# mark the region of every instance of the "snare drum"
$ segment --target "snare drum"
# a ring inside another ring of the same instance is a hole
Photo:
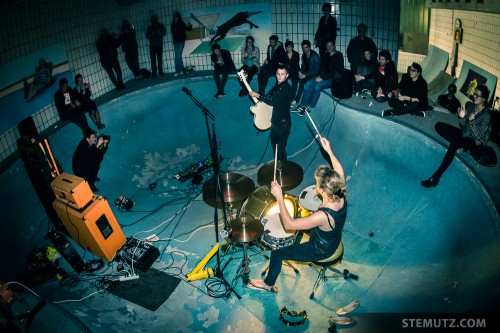
[[[261,242],[265,245],[272,249],[276,249],[287,246],[292,245],[295,241],[296,235],[296,231],[290,231],[284,230],[278,213],[271,214],[265,215],[261,222],[264,226],[264,232],[261,238]]]
[[[302,190],[299,196],[298,200],[301,206],[310,212],[308,215],[309,215],[313,212],[314,212],[319,208],[322,203],[322,199],[321,196],[316,195],[315,191],[316,185],[311,185]]]
[[[246,214],[251,216],[257,220],[261,221],[264,216],[280,212],[279,205],[276,199],[267,186],[261,186],[254,191],[245,201],[241,207],[238,216],[240,217]],[[298,205],[297,200],[292,196],[285,194],[284,199],[285,206],[292,219],[297,217]]]

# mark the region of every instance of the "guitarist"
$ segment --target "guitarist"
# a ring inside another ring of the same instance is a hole
[[[277,156],[279,160],[286,161],[287,159],[286,146],[291,127],[290,104],[293,97],[292,89],[288,81],[288,77],[289,75],[287,67],[283,65],[278,65],[276,72],[276,84],[267,94],[263,95],[253,91],[249,91],[249,95],[273,107],[271,122],[270,134],[271,144],[276,157],[276,144],[278,147]]]

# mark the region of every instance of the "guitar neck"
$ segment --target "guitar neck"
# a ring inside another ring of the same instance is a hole
[[[243,79],[242,80],[245,86],[249,92],[252,92],[252,90],[250,86],[246,80],[247,79],[243,77]],[[257,98],[253,97],[252,98],[254,102],[254,103],[258,103],[259,102]]]

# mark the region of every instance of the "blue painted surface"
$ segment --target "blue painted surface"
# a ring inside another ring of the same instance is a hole
[[[149,332],[163,331],[166,326],[177,332],[216,331],[324,332],[328,327],[328,318],[340,307],[356,299],[361,300],[360,314],[379,312],[446,312],[489,311],[497,298],[500,269],[500,219],[484,189],[466,166],[456,159],[443,177],[439,187],[431,190],[422,188],[419,183],[437,167],[445,151],[442,146],[426,136],[394,122],[346,108],[323,94],[311,116],[323,135],[330,139],[333,149],[345,168],[347,178],[349,210],[343,237],[345,253],[341,266],[360,276],[359,280],[332,280],[320,286],[313,301],[308,298],[316,275],[312,268],[299,264],[300,275],[285,267],[277,282],[280,292],[276,295],[250,290],[242,286],[241,279],[235,281],[235,289],[243,298],[212,298],[203,294],[205,280],[193,282],[199,291],[183,281],[162,307],[154,313],[111,295],[96,295],[83,302],[62,304],[96,332],[129,331],[131,327]],[[257,136],[249,111],[250,101],[236,97],[240,87],[233,78],[228,82],[226,98],[217,100],[212,97],[215,87],[212,79],[192,78],[163,84],[129,94],[99,107],[107,127],[104,132],[113,138],[101,168],[99,193],[107,198],[126,235],[142,237],[155,233],[164,241],[155,244],[164,254],[154,267],[167,269],[170,274],[189,273],[214,245],[213,208],[204,203],[201,197],[201,187],[179,182],[173,175],[193,163],[206,157],[209,152],[205,119],[200,110],[180,89],[184,85],[216,118],[215,125],[224,171],[245,174],[256,182],[259,165],[273,159],[272,149],[268,146],[268,131]],[[26,249],[47,229],[40,207],[29,183],[22,165],[19,161],[0,176],[0,181],[6,189],[0,196],[0,211],[10,213],[5,231],[13,236],[1,245],[3,253],[20,244]],[[313,182],[313,173],[318,164],[326,164],[310,131],[308,118],[292,115],[292,132],[287,149],[291,160],[300,164],[304,171],[304,182],[288,193],[296,196]],[[80,139],[78,127],[69,124],[51,136],[52,151],[64,169],[70,172],[72,152]],[[76,290],[53,283],[36,289],[50,301],[83,297],[95,291],[94,287],[82,286]],[[284,307],[297,311],[307,310],[310,318],[306,325],[293,328],[284,326],[279,320],[278,311]],[[242,258],[241,248],[236,247],[236,252],[222,255],[222,264],[233,258],[223,273],[230,283]],[[257,278],[266,265],[266,259],[254,248],[251,252],[251,278]],[[120,194],[133,199],[135,205],[131,212],[120,212],[111,204]],[[2,267],[22,268],[24,252],[18,257],[2,258]],[[354,331],[366,333],[366,325],[360,317]],[[153,193],[146,188],[152,181],[160,184]],[[215,267],[214,258],[207,266]]]

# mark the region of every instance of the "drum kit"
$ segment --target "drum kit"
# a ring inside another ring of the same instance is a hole
[[[275,179],[281,184],[283,191],[288,191],[297,187],[303,181],[303,171],[299,164],[288,161],[268,162],[258,170],[258,183],[260,187],[256,188],[253,181],[249,177],[234,173],[227,173],[220,176],[221,198],[213,199],[215,190],[215,178],[210,178],[203,186],[203,200],[211,206],[225,209],[230,221],[230,229],[228,233],[230,241],[242,245],[244,255],[233,283],[241,276],[246,285],[249,279],[249,266],[248,247],[252,242],[260,246],[264,246],[270,249],[278,249],[295,243],[296,231],[284,230],[279,215],[280,209],[276,199],[267,186]],[[311,185],[302,191],[298,200],[295,196],[284,194],[285,206],[292,219],[309,215],[319,207],[321,200],[314,192],[315,185]]]

